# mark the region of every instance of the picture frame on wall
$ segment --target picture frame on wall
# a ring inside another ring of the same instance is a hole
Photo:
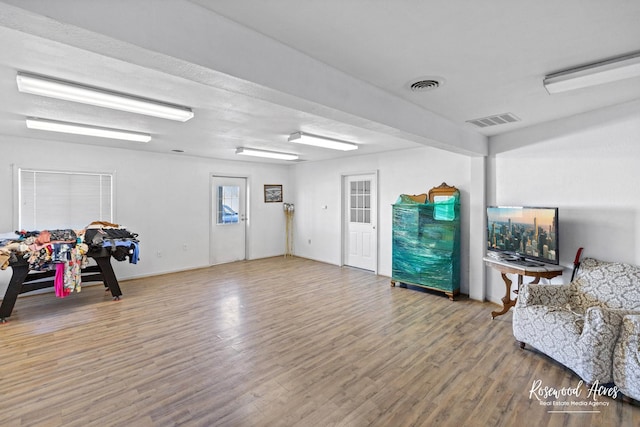
[[[264,199],[265,203],[269,203],[282,202],[283,200],[283,194],[282,185],[264,185]]]

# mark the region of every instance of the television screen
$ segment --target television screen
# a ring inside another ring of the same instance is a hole
[[[487,209],[487,250],[502,252],[522,260],[533,260],[553,264],[559,264],[558,234],[558,208],[542,207],[519,207],[491,206]]]

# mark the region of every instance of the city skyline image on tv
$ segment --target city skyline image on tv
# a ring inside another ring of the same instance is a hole
[[[487,250],[507,252],[521,257],[538,260],[549,263],[558,264],[558,233],[557,208],[523,207],[487,207]]]

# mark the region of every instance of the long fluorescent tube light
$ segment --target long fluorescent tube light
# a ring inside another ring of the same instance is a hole
[[[124,130],[86,125],[45,119],[33,118],[26,118],[26,124],[28,128],[33,129],[58,132],[92,136],[105,138],[116,139],[140,142],[149,142],[152,137],[148,134]]]
[[[640,52],[591,64],[551,74],[545,77],[544,81],[544,85],[549,94],[563,92],[602,84],[640,76]]]
[[[316,146],[326,148],[346,151],[358,149],[358,145],[353,143],[338,140],[300,132],[292,133],[287,141],[291,142]]]
[[[189,108],[151,100],[93,87],[81,85],[76,83],[25,73],[19,71],[16,78],[19,91],[32,94],[92,105],[162,118],[184,122],[194,117],[193,111]]]
[[[246,148],[242,147],[238,147],[236,150],[236,154],[267,158],[286,160],[295,160],[299,158],[299,156],[294,154],[279,152]]]

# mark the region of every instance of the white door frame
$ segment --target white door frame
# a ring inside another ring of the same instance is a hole
[[[244,224],[245,230],[245,240],[244,244],[245,250],[245,259],[250,259],[250,248],[249,246],[250,238],[249,234],[251,229],[250,224],[251,212],[250,195],[250,176],[246,175],[222,173],[209,173],[209,237],[208,241],[209,251],[209,265],[213,265],[214,259],[214,255],[212,249],[212,244],[211,240],[213,233],[213,223],[212,218],[215,213],[214,211],[215,200],[213,200],[214,188],[214,180],[217,178],[245,178],[245,210],[246,212]]]
[[[352,172],[341,174],[341,252],[340,265],[342,266],[346,265],[345,260],[347,255],[348,237],[347,233],[349,216],[348,207],[346,200],[348,193],[348,189],[346,183],[348,177],[363,175],[374,175],[376,193],[375,194],[376,204],[372,205],[372,209],[375,209],[375,223],[372,223],[376,241],[374,248],[374,274],[378,274],[379,260],[379,233],[378,229],[379,217],[378,219],[379,209],[378,169],[366,171]]]

